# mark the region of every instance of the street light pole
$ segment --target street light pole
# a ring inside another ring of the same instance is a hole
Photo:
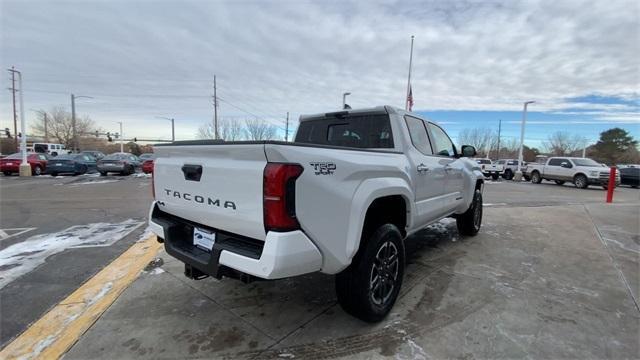
[[[124,137],[123,130],[123,122],[117,122],[120,126],[120,151],[121,153],[124,152],[123,149],[123,141]]]
[[[73,151],[76,152],[79,150],[77,135],[76,124],[75,101],[75,99],[82,98],[86,98],[93,99],[92,97],[88,96],[76,96],[73,94],[71,94],[71,99],[72,121],[72,133]]]
[[[514,176],[514,181],[520,181],[522,178],[522,173],[521,168],[523,161],[523,155],[524,137],[527,111],[528,105],[533,103],[536,101],[528,101],[524,103],[522,120],[521,125],[521,135],[519,153],[518,161],[517,170]]]
[[[174,118],[163,117],[161,116],[156,116],[156,118],[163,119],[171,121],[172,133],[172,142],[175,142],[175,131],[174,122]]]
[[[23,87],[22,76],[21,72],[13,68],[8,71],[18,75],[19,92],[20,110],[21,130],[20,147],[20,151],[22,156],[22,160],[19,169],[19,176],[31,176],[31,168],[27,160],[26,137],[26,124],[24,110],[23,92],[24,93]]]
[[[351,93],[350,92],[347,92],[343,93],[342,109],[346,109],[346,96],[351,95]]]

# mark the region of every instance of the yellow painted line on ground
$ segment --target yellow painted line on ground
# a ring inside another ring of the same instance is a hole
[[[103,313],[138,276],[144,267],[156,256],[162,245],[156,241],[156,237],[152,236],[144,240],[136,243],[92,278],[85,283],[41,318],[0,352],[0,359],[57,359],[70,349],[83,333],[88,330]]]

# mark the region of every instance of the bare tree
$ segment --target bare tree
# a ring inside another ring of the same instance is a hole
[[[572,135],[567,132],[558,131],[548,136],[548,141],[542,142],[545,149],[549,154],[557,156],[566,156],[571,155],[584,147],[586,143],[586,139],[578,135]]]
[[[218,133],[221,139],[229,141],[242,140],[245,132],[243,126],[239,121],[232,119],[221,119],[218,124],[219,128]],[[197,131],[196,137],[200,139],[214,139],[215,132],[211,123],[207,123],[200,126]]]
[[[484,154],[488,155],[497,148],[498,137],[496,132],[488,128],[475,128],[471,129],[465,129],[459,133],[458,138],[460,144],[469,145],[474,146],[479,154]]]
[[[47,113],[47,132],[50,139],[54,139],[59,143],[63,144],[68,148],[73,148],[73,130],[71,114],[62,107],[54,107]],[[87,116],[82,117],[76,117],[76,130],[78,137],[89,135],[97,130],[93,121]],[[44,136],[44,111],[41,110],[35,123],[31,127],[32,133],[39,135]]]
[[[272,140],[277,138],[277,127],[263,120],[255,118],[257,119],[249,119],[245,120],[245,129],[246,137],[250,140]]]

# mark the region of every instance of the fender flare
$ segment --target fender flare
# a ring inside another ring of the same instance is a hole
[[[411,228],[412,218],[411,214],[415,213],[415,208],[414,195],[411,186],[404,180],[400,178],[375,178],[363,181],[358,187],[355,192],[352,201],[352,205],[349,218],[349,226],[347,235],[346,254],[348,259],[352,259],[355,255],[359,248],[365,219],[367,211],[373,202],[379,198],[389,196],[402,196],[405,201],[407,209],[407,226]]]

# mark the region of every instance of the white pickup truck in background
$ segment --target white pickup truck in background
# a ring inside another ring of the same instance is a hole
[[[488,158],[478,158],[474,160],[480,165],[481,171],[485,177],[490,177],[494,180],[498,180],[498,179],[503,172],[505,166],[494,163]]]
[[[197,280],[208,276],[239,278],[243,280],[284,278],[314,272],[336,274],[336,290],[339,303],[349,313],[368,322],[379,321],[391,310],[401,287],[405,263],[405,237],[445,217],[455,217],[461,235],[475,235],[481,227],[483,178],[477,163],[468,159],[477,153],[472,146],[463,146],[458,150],[443,129],[415,114],[391,107],[383,106],[369,109],[342,111],[302,116],[294,142],[266,141],[225,142],[212,140],[176,142],[155,147],[154,190],[155,200],[150,209],[150,226],[169,254],[185,263],[185,275]]]
[[[610,168],[602,165],[591,159],[586,158],[568,157],[550,157],[544,164],[534,163],[528,163],[524,171],[524,175],[530,178],[532,183],[538,184],[545,180],[553,180],[557,185],[562,185],[566,182],[572,182],[576,187],[584,189],[591,185],[596,185],[601,186],[606,189],[608,186],[610,172]],[[620,184],[620,178],[619,173],[616,173],[616,185]]]

